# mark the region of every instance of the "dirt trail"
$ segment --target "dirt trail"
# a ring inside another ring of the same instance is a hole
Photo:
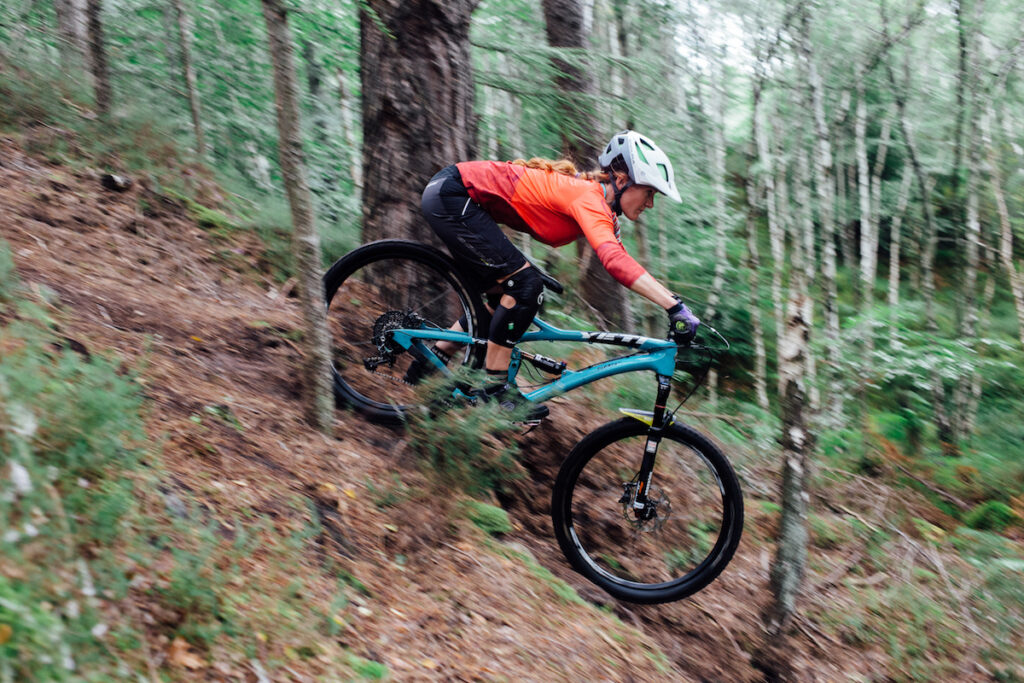
[[[137,185],[123,194],[103,189],[94,173],[72,171],[28,157],[12,139],[0,140],[0,234],[9,243],[21,278],[37,291],[51,290],[62,308],[60,333],[77,349],[119,356],[130,367],[143,367],[141,381],[152,404],[147,426],[153,440],[162,440],[167,492],[182,491],[201,499],[213,518],[229,520],[236,511],[256,511],[285,525],[306,523],[287,502],[297,496],[314,503],[323,529],[318,552],[295,558],[295,572],[319,573],[323,554],[331,554],[373,591],[374,601],[343,636],[347,648],[386,664],[396,680],[760,680],[748,657],[760,638],[758,611],[766,593],[767,553],[744,540],[736,559],[720,579],[693,599],[667,606],[641,608],[612,602],[611,611],[640,634],[620,626],[590,606],[562,603],[519,563],[499,553],[478,551],[472,530],[451,521],[442,500],[420,496],[381,511],[370,502],[366,482],[395,471],[409,487],[424,481],[399,434],[338,411],[334,440],[312,432],[301,422],[295,378],[299,352],[289,335],[300,325],[298,305],[280,286],[259,277],[261,245],[246,232],[223,239],[197,227],[182,206]],[[581,434],[605,420],[558,400],[548,423],[524,438],[525,463],[531,479],[519,482],[514,495],[502,500],[519,530],[505,545],[527,553],[593,603],[605,604],[608,597],[569,571],[554,542],[548,517],[550,486],[560,460]],[[809,652],[796,658],[804,680],[846,680],[839,666],[811,660],[822,656],[809,641],[794,644]],[[656,644],[671,660],[661,664],[647,654]],[[323,595],[309,595],[311,601],[328,599],[330,578],[322,578]]]

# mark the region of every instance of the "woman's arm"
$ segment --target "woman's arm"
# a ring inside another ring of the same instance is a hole
[[[631,290],[643,296],[655,304],[667,310],[672,307],[677,303],[671,292],[662,285],[652,276],[646,272],[636,279],[630,287]]]

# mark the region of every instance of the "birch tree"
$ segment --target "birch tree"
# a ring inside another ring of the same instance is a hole
[[[982,139],[988,161],[990,183],[996,204],[999,220],[999,245],[998,252],[1000,263],[1006,274],[1017,314],[1018,336],[1022,348],[1024,348],[1024,279],[1014,260],[1014,234],[1003,186],[1000,161],[993,142],[991,128],[994,115],[993,109],[990,104],[988,110],[982,121]]]
[[[900,264],[902,241],[902,224],[907,211],[911,183],[913,178],[913,174],[905,170],[902,177],[898,194],[896,210],[892,218],[890,229],[887,299],[890,313],[889,334],[890,345],[894,345],[897,341],[898,331],[897,323],[900,300]]]
[[[182,76],[185,87],[196,143],[196,152],[201,157],[206,155],[206,145],[204,137],[199,93],[196,82],[196,77],[192,61],[191,32],[188,18],[184,6],[184,0],[172,0],[178,39]]]
[[[840,331],[836,277],[836,254],[835,245],[833,165],[829,128],[825,117],[824,87],[815,62],[810,39],[810,19],[808,6],[803,4],[799,48],[809,90],[807,94],[809,109],[812,114],[815,139],[813,162],[817,195],[817,215],[821,231],[822,253],[821,284],[824,291],[825,343],[825,359],[828,367],[829,387],[826,410],[828,419],[833,423],[839,423],[842,417],[844,397],[843,391],[838,380]]]

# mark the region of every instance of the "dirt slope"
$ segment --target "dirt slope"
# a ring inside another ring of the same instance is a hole
[[[300,325],[297,302],[283,288],[259,276],[261,247],[250,234],[218,237],[195,226],[182,206],[139,185],[122,194],[103,189],[94,172],[75,172],[27,156],[12,139],[0,139],[0,235],[9,242],[21,278],[39,291],[45,285],[67,312],[60,332],[85,351],[117,355],[129,366],[140,367],[151,408],[147,426],[154,441],[163,441],[167,501],[177,492],[197,498],[210,518],[224,521],[242,514],[270,519],[282,531],[309,524],[309,509],[317,510],[320,536],[294,559],[293,571],[311,578],[310,604],[329,602],[335,579],[323,570],[326,555],[365,585],[372,597],[349,607],[349,621],[337,640],[359,655],[385,663],[395,680],[484,680],[737,681],[762,679],[749,660],[761,637],[758,612],[766,595],[768,552],[745,539],[734,562],[718,581],[693,599],[674,605],[642,608],[612,603],[607,611],[561,599],[548,581],[521,559],[530,556],[595,604],[607,603],[607,596],[571,574],[558,552],[547,517],[550,486],[561,457],[583,433],[609,417],[585,414],[567,401],[556,402],[550,422],[524,438],[525,463],[531,475],[505,503],[519,531],[494,543],[451,513],[450,506],[437,496],[415,496],[383,510],[373,505],[366,482],[382,482],[395,471],[408,486],[426,485],[400,435],[339,410],[333,440],[312,432],[300,420],[295,374],[299,352],[288,335]],[[826,649],[812,637],[794,643],[800,680],[847,680],[867,665],[839,647]],[[156,618],[147,647],[169,676],[183,680],[255,680],[243,667],[182,670],[164,661],[168,629]],[[295,680],[320,674],[315,661],[291,665]],[[141,591],[132,598],[143,615],[154,609]],[[258,554],[247,560],[254,576],[262,570]],[[212,413],[231,416],[232,421],[202,419]],[[284,648],[284,634],[265,648]]]

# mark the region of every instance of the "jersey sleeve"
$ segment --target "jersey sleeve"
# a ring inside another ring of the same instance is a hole
[[[595,251],[602,265],[613,278],[628,289],[636,280],[647,272],[640,264],[627,253],[618,236],[613,216],[604,203],[588,196],[581,196],[573,205],[572,213],[588,242]]]
[[[629,288],[647,271],[629,255],[621,244],[617,242],[604,242],[595,250],[603,266],[613,278],[624,286]]]

